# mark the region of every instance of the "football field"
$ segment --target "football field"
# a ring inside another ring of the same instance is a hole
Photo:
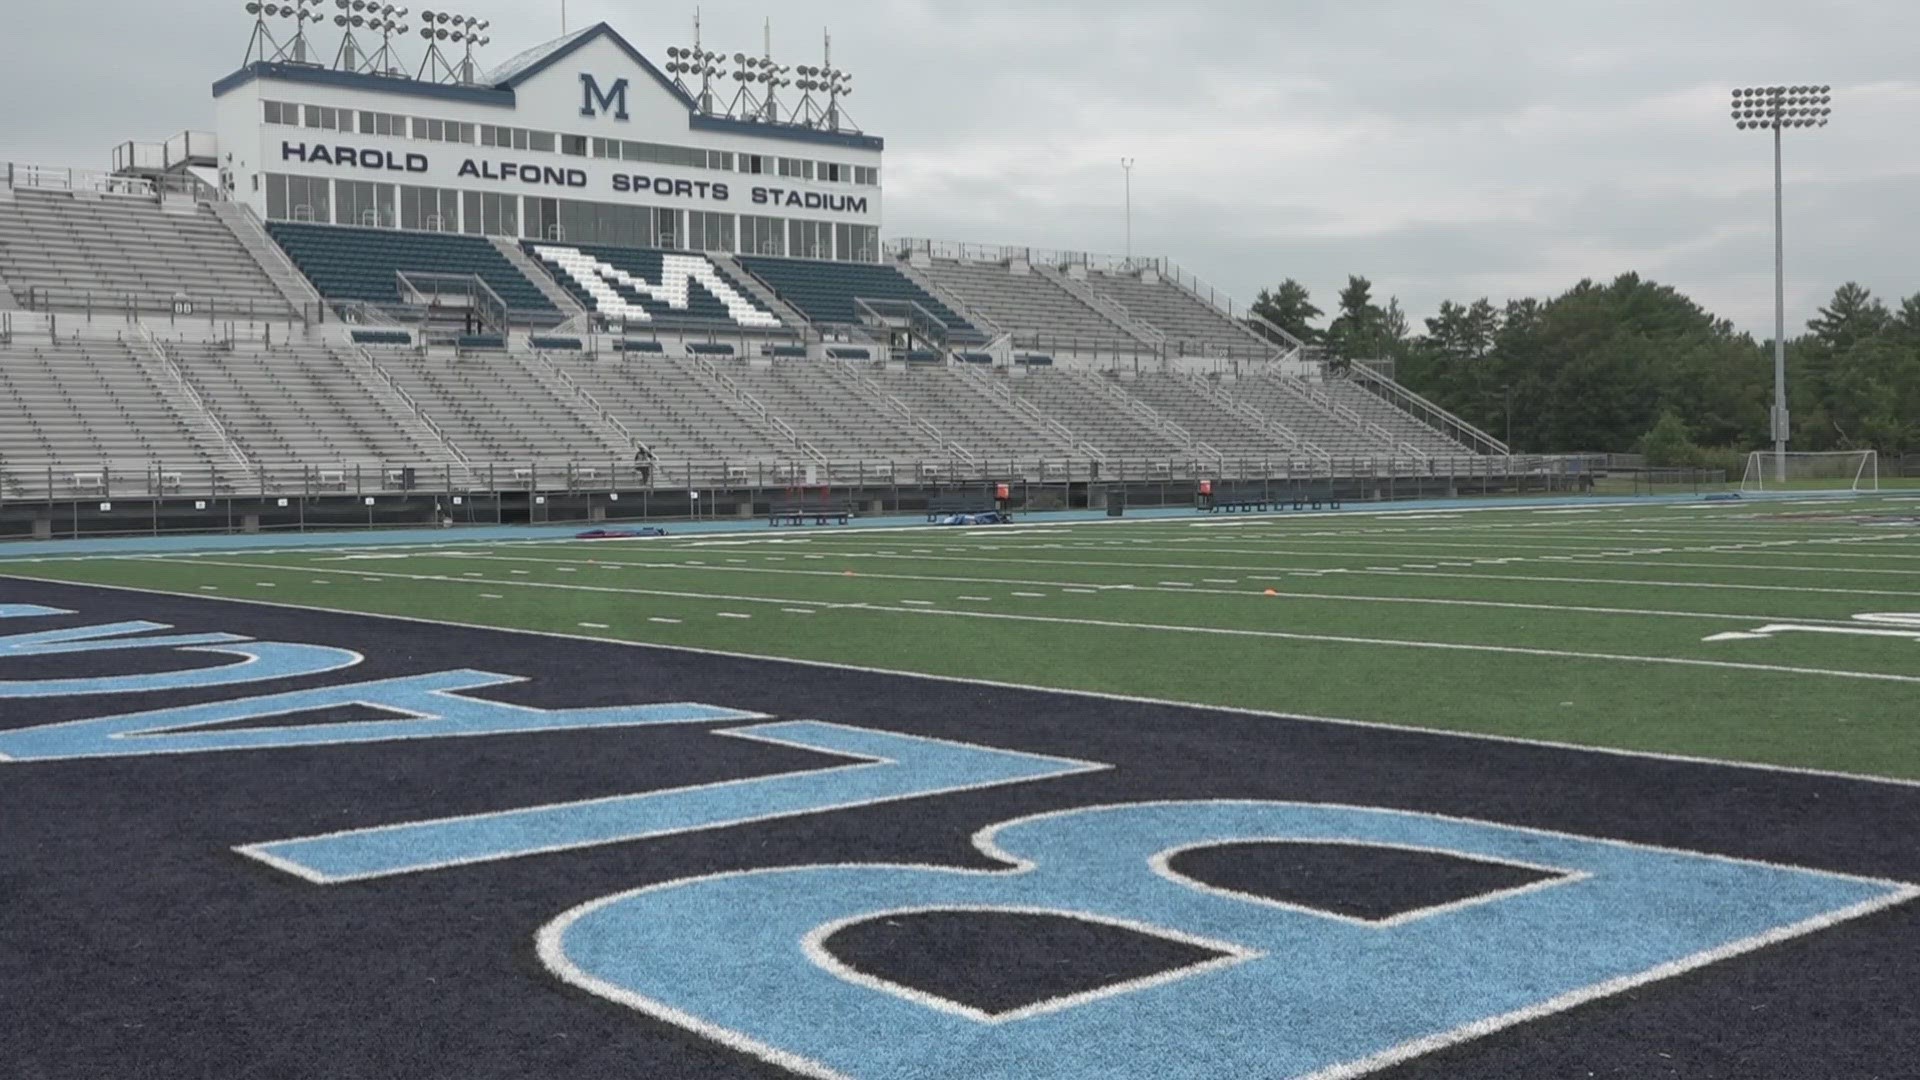
[[[30,577],[837,664],[1001,683],[1920,780],[1912,701],[1920,688],[1920,498],[1862,499],[1176,518],[965,528],[771,530],[620,543],[564,541],[438,544],[406,548],[248,549],[211,553],[0,562],[0,572]]]
[[[166,1076],[915,1080],[1158,1080],[1645,1076],[1736,1079],[1911,1076],[1920,1030],[1911,987],[1920,976],[1920,753],[1912,704],[1920,683],[1920,502],[1853,499],[1611,504],[1027,522],[997,527],[734,528],[627,542],[502,536],[165,538],[83,557],[27,546],[0,566],[0,974],[10,993],[3,1073],[50,1080]]]

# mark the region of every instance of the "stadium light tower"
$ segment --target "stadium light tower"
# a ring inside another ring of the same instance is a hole
[[[1786,391],[1784,285],[1784,224],[1782,154],[1783,132],[1788,129],[1827,126],[1831,112],[1831,86],[1802,85],[1740,88],[1732,91],[1732,117],[1738,130],[1772,131],[1774,148],[1776,269],[1775,398],[1772,421],[1777,478],[1784,482],[1787,478],[1787,448],[1790,436],[1790,419]]]
[[[1129,269],[1133,262],[1133,239],[1131,201],[1131,174],[1136,160],[1131,157],[1122,157],[1121,163],[1125,177],[1125,212],[1126,258]]]

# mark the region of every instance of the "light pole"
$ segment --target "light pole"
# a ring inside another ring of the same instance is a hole
[[[1776,312],[1775,345],[1775,402],[1771,417],[1778,481],[1787,480],[1786,454],[1791,431],[1786,389],[1784,289],[1784,226],[1782,152],[1783,131],[1790,128],[1825,127],[1831,114],[1831,87],[1803,85],[1741,88],[1733,91],[1732,116],[1739,130],[1771,131],[1774,143]]]
[[[1129,157],[1121,158],[1121,163],[1125,177],[1126,260],[1130,269],[1133,262],[1133,247],[1131,209],[1131,175],[1136,159]]]

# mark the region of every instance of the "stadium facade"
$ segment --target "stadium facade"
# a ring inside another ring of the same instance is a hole
[[[220,184],[263,218],[605,244],[875,262],[879,257],[882,139],[862,133],[713,113],[604,22],[526,51],[471,84],[451,84],[287,62],[255,61],[214,85]]]
[[[845,108],[853,78],[831,62],[788,66],[761,55],[672,47],[657,64],[605,23],[583,28],[486,69],[474,53],[489,42],[479,19],[346,0],[248,5],[257,18],[244,65],[212,85],[213,130],[115,148],[111,170],[96,173],[9,163],[0,174],[0,412],[0,534],[766,512],[802,493],[862,512],[912,510],[1006,487],[1015,506],[1190,501],[1203,494],[1226,506],[1567,486],[1567,462],[1513,458],[1504,445],[1362,364],[1333,364],[1170,261],[881,237],[884,140],[857,128]],[[418,68],[397,58],[409,19],[425,24]],[[337,48],[307,30],[338,25]]]

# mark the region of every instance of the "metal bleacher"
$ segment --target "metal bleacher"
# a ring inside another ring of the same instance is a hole
[[[944,324],[955,342],[982,341],[985,335],[957,313],[890,265],[869,263],[837,262],[742,255],[736,257],[737,263],[767,286],[779,300],[796,308],[812,323],[834,326],[859,326],[865,322],[858,300],[914,303]]]
[[[1089,291],[1121,305],[1132,318],[1146,323],[1165,335],[1168,348],[1177,355],[1199,356],[1208,355],[1265,356],[1272,347],[1218,310],[1171,281],[1161,278],[1150,280],[1142,272],[1119,270],[1090,270],[1083,283]]]
[[[1138,413],[1131,410],[1107,388],[1093,382],[1107,377],[1092,371],[1069,368],[1051,368],[1008,380],[1012,391],[1067,427],[1076,437],[1115,458],[1140,460],[1171,461],[1191,456],[1189,450],[1157,430]]]
[[[1224,408],[1219,402],[1202,392],[1191,377],[1171,372],[1147,372],[1121,382],[1122,387],[1166,418],[1175,422],[1227,458],[1257,461],[1290,457],[1299,449],[1277,436],[1272,430]]]
[[[62,495],[106,494],[110,474],[118,474],[114,486],[123,490],[126,478],[148,476],[147,489],[163,488],[162,474],[189,475],[205,485],[214,476],[224,477],[237,466],[216,430],[158,361],[120,341],[102,340],[60,344],[0,345],[0,417],[0,466],[15,493],[30,490]]]
[[[798,452],[793,443],[774,432],[747,404],[704,375],[699,360],[619,353],[597,359],[556,353],[546,357],[615,415],[663,463],[707,462],[707,471],[696,476],[707,480],[723,478],[726,467],[792,459]]]
[[[20,188],[0,204],[0,270],[17,302],[43,310],[132,308],[154,314],[170,312],[182,296],[201,309],[212,303],[225,315],[281,319],[294,315],[291,307],[230,230],[205,205],[163,206],[155,195],[129,195]]]
[[[959,367],[914,366],[873,371],[872,376],[882,389],[934,423],[947,438],[980,457],[994,461],[1060,459],[1075,455],[1073,441],[1055,432],[993,393],[991,386],[980,381],[992,376],[975,376]]]
[[[1352,410],[1363,418],[1389,431],[1402,442],[1430,455],[1471,455],[1473,450],[1375,394],[1347,379],[1331,377],[1320,384],[1332,399]]]
[[[746,287],[733,280],[702,254],[649,249],[527,241],[524,249],[585,309],[627,325],[639,323],[662,329],[783,331],[781,320],[755,303]],[[611,269],[617,276],[611,279],[595,270],[597,266]]]
[[[266,226],[273,238],[325,298],[334,301],[355,301],[387,307],[403,303],[396,275],[405,272],[478,277],[503,301],[516,321],[552,324],[562,316],[540,289],[483,236],[273,221]]]
[[[909,419],[867,394],[846,365],[836,362],[775,363],[764,367],[740,361],[720,365],[726,376],[767,406],[769,411],[793,428],[805,440],[835,461],[906,461],[944,457],[945,447]]]
[[[1096,343],[1117,342],[1138,344],[1124,328],[1043,274],[1031,271],[1016,272],[1012,262],[986,263],[937,258],[915,267],[920,273],[1006,329],[1023,336],[1032,335],[1044,340]]]
[[[475,464],[490,463],[629,462],[635,447],[622,444],[589,418],[578,400],[567,396],[533,368],[539,362],[530,355],[501,352],[481,358],[463,359],[448,355],[395,354],[379,358],[380,366],[439,424],[449,442],[461,448]]]
[[[264,467],[307,466],[333,471],[349,463],[453,465],[456,459],[404,405],[383,387],[368,366],[352,362],[339,349],[323,344],[290,343],[274,347],[241,344],[230,347],[170,343],[165,347],[235,444],[255,463]]]

